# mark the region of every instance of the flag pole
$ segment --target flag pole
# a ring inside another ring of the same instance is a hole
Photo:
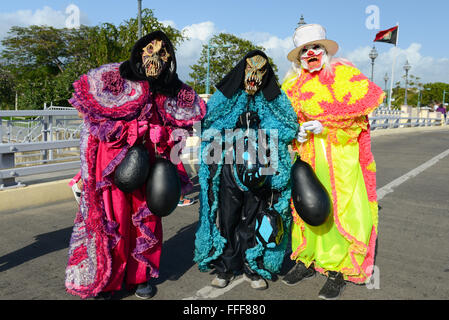
[[[394,80],[394,71],[397,55],[397,49],[399,37],[399,23],[397,23],[397,34],[395,48],[394,56],[393,61],[391,77],[390,90],[389,95],[388,106],[388,110],[391,111],[391,106],[392,92]]]

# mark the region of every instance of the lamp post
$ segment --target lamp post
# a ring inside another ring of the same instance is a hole
[[[387,84],[389,79],[388,74],[389,73],[385,73],[384,78],[383,78],[385,82],[385,88],[386,102],[388,99],[388,93]]]
[[[307,24],[304,19],[303,15],[301,13],[301,15],[300,19],[298,23],[298,27],[300,27]]]
[[[230,47],[232,45],[223,45],[219,46],[211,45],[210,42],[210,38],[207,45],[207,66],[206,85],[206,92],[204,92],[208,95],[210,91],[210,48],[226,47]]]
[[[444,109],[445,107],[445,93],[449,93],[449,91],[447,91],[443,90],[443,102],[442,102]]]
[[[406,60],[406,64],[403,67],[406,73],[405,78],[405,90],[404,105],[407,105],[407,98],[408,80],[408,72],[411,68],[411,66],[408,61],[409,60]]]
[[[374,74],[374,62],[377,57],[378,57],[378,53],[374,46],[373,47],[370,52],[369,55],[370,60],[371,58],[372,63],[371,80],[371,81],[375,81],[373,80]]]
[[[139,40],[142,36],[142,31],[141,16],[142,0],[138,0],[138,38]]]
[[[423,87],[420,85],[419,84],[418,91],[418,100],[417,107],[419,112],[420,112],[421,102],[422,97],[422,93]]]

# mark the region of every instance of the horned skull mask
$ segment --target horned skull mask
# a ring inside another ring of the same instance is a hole
[[[262,84],[262,80],[267,71],[266,69],[267,59],[259,55],[254,56],[246,59],[246,63],[244,83],[244,87],[246,92],[250,95],[254,95],[260,88]]]
[[[152,77],[157,78],[163,71],[165,66],[169,60],[170,56],[163,41],[159,39],[153,39],[147,46],[143,48],[142,56],[142,60],[145,71],[147,77]]]

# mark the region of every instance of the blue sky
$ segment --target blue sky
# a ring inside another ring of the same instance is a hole
[[[381,86],[385,72],[391,74],[393,55],[397,54],[395,82],[403,73],[402,67],[407,58],[412,66],[411,74],[421,77],[423,82],[445,81],[449,83],[449,50],[447,17],[449,13],[449,1],[442,0],[413,1],[397,0],[393,1],[359,0],[332,1],[266,0],[235,0],[219,1],[215,0],[201,1],[197,0],[183,1],[156,1],[142,0],[142,6],[153,9],[157,18],[187,32],[191,39],[178,48],[179,74],[182,79],[188,80],[189,66],[197,61],[201,45],[214,34],[221,32],[228,32],[247,39],[264,46],[279,68],[279,76],[282,77],[289,67],[286,55],[293,47],[291,37],[302,13],[307,23],[321,23],[327,30],[327,37],[338,42],[341,47],[337,55],[352,60],[365,74],[370,74],[371,68],[368,56],[376,32],[389,28],[399,23],[399,45],[396,52],[393,45],[382,43],[374,43],[379,53],[375,68],[375,81]],[[69,4],[75,4],[81,11],[82,23],[94,25],[104,22],[119,24],[124,20],[137,15],[137,0],[69,0],[37,0],[32,0],[0,1],[0,39],[12,23],[21,24],[45,20],[47,24],[59,25]],[[366,13],[367,7],[375,5],[379,10],[379,29],[368,29],[366,23],[372,16],[372,11]]]

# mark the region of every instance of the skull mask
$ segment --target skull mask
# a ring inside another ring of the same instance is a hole
[[[263,57],[259,55],[254,56],[246,59],[246,63],[244,83],[245,90],[249,95],[253,95],[261,88],[263,76],[266,74],[266,68],[267,60]]]
[[[301,65],[304,69],[310,71],[308,72],[313,72],[321,70],[324,64],[327,59],[327,53],[324,47],[318,44],[311,44],[313,45],[308,45],[303,48],[299,53]]]
[[[152,77],[156,78],[163,72],[164,68],[170,57],[170,55],[167,50],[165,44],[162,40],[158,39],[153,39],[147,46],[143,48],[142,56],[142,60],[145,71],[147,77]]]

